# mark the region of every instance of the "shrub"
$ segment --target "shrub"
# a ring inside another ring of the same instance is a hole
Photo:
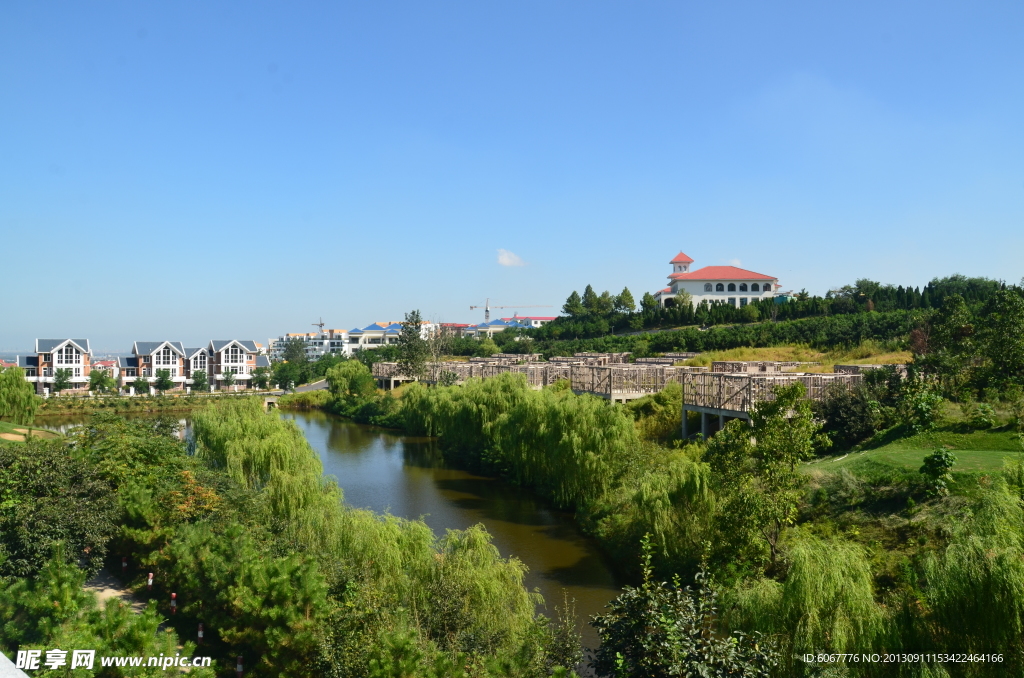
[[[681,586],[678,576],[670,583],[652,581],[651,546],[646,537],[643,541],[643,581],[639,588],[625,587],[624,592],[608,604],[609,613],[595,617],[591,623],[599,632],[602,642],[595,654],[592,665],[597,674],[603,676],[642,676],[653,678],[676,676],[736,677],[741,678],[767,677],[778,664],[778,655],[773,645],[756,633],[750,637],[738,631],[728,636],[718,633],[718,593],[707,572],[697,573],[695,590]]]
[[[924,458],[924,463],[919,471],[929,480],[929,492],[934,495],[944,495],[948,494],[947,482],[952,480],[951,471],[956,461],[956,457],[949,450],[939,449]]]

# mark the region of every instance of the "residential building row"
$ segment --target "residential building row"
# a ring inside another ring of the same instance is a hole
[[[283,334],[268,342],[268,354],[273,361],[282,359],[287,342],[298,341],[303,343],[307,359],[314,361],[324,355],[333,354],[350,356],[357,351],[398,344],[402,328],[401,321],[379,321],[362,328],[355,328],[348,330],[326,329],[316,332]],[[444,323],[422,322],[420,331],[421,337],[426,338],[443,329],[456,335],[480,339],[492,336],[509,328],[525,328],[538,327],[554,319],[554,316],[515,316],[508,318],[501,318],[478,324]]]
[[[176,390],[183,390],[193,386],[195,372],[204,371],[210,389],[224,389],[230,380],[234,389],[251,388],[252,373],[258,368],[271,366],[268,357],[262,354],[262,345],[250,340],[212,340],[205,346],[188,348],[178,341],[137,341],[133,343],[131,355],[113,360],[95,360],[88,339],[36,339],[34,353],[18,357],[18,364],[25,372],[25,379],[34,384],[39,394],[51,391],[58,369],[70,370],[70,390],[88,391],[91,371],[104,370],[115,380],[120,388],[138,393],[150,390],[159,370],[167,370]]]

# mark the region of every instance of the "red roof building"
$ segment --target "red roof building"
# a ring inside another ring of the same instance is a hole
[[[705,301],[709,303],[724,303],[738,307],[742,307],[754,301],[774,296],[779,287],[778,279],[772,276],[740,268],[736,266],[707,266],[691,271],[690,266],[694,261],[682,252],[670,261],[673,270],[669,275],[670,286],[653,294],[662,306],[674,305],[677,295],[681,292],[687,292],[694,306]]]

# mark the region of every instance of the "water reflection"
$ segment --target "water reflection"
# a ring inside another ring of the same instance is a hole
[[[383,430],[357,425],[320,412],[282,414],[296,423],[321,456],[326,473],[337,478],[347,504],[408,518],[423,518],[436,533],[484,523],[503,556],[515,555],[529,567],[525,585],[543,593],[551,615],[555,604],[561,604],[563,588],[575,601],[585,645],[595,647],[597,639],[585,620],[602,611],[604,604],[617,593],[618,585],[594,543],[579,533],[570,516],[523,490],[500,481],[445,467],[439,448],[433,440],[400,436]]]

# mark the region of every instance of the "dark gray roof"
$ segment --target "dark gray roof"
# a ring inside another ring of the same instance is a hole
[[[22,368],[34,368],[38,367],[38,356],[18,356],[18,366]]]
[[[91,354],[91,350],[87,339],[36,339],[36,353],[46,353],[53,352],[59,346],[69,341],[73,342],[79,349],[86,353]]]
[[[205,351],[207,349],[204,347],[200,347],[198,348],[185,348],[184,350],[186,358],[190,359],[194,357],[198,353],[201,351]]]
[[[261,355],[257,355],[255,365],[257,367],[270,367],[271,365],[269,357]]]
[[[211,340],[211,348],[213,352],[217,352],[223,349],[227,345],[233,342],[237,343],[250,353],[259,353],[254,341],[250,340]]]
[[[121,356],[123,357],[118,357],[118,368],[138,368],[138,358],[134,356],[125,357]]]
[[[134,341],[133,353],[137,355],[150,355],[164,344],[168,344],[172,349],[181,355],[186,354],[181,342],[161,341],[152,342]]]

